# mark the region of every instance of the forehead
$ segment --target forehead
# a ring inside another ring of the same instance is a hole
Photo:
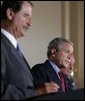
[[[32,7],[30,3],[26,1],[23,1],[22,4],[22,8],[24,6],[28,6]]]
[[[61,50],[67,50],[71,52],[73,52],[73,45],[72,45],[69,43],[63,43],[60,47]]]
[[[30,13],[32,13],[32,8],[31,3],[30,5],[27,1],[23,1],[23,2],[21,6],[21,11],[26,11]]]

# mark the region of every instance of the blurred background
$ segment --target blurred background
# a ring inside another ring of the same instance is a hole
[[[32,1],[33,5],[34,3],[33,12],[32,21],[32,25],[29,30],[24,37],[18,40],[22,50],[31,68],[35,65],[35,64],[44,62],[47,58],[47,47],[50,41],[56,37],[62,37],[66,38],[70,40],[74,43],[74,53],[75,59],[74,74],[74,78],[78,89],[79,88],[84,88],[84,1]]]

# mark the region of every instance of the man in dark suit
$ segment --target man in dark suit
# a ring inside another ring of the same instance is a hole
[[[3,1],[1,7],[1,99],[4,100],[22,100],[27,98],[30,97],[41,94],[48,93],[48,90],[44,88],[47,86],[45,85],[41,87],[43,88],[39,88],[39,87],[35,89],[34,85],[34,81],[32,76],[31,73],[30,68],[23,55],[22,54],[21,50],[18,47],[17,38],[24,36],[24,34],[29,28],[32,22],[32,8],[33,4],[29,1],[13,1],[9,0],[11,1]],[[52,85],[57,88],[56,85],[57,84],[51,84]],[[51,90],[49,91],[55,92],[56,90],[56,89],[55,90]],[[42,89],[43,91],[43,92],[41,91]],[[50,87],[50,83],[49,85]]]
[[[23,98],[33,96],[35,95],[33,83],[33,79],[31,74],[30,71],[29,65],[25,62],[24,58],[23,58],[18,54],[17,49],[17,43],[16,38],[18,38],[24,35],[24,32],[28,29],[31,24],[32,8],[32,4],[29,2],[21,2],[17,1],[15,2],[7,1],[3,1],[1,11],[1,28],[1,99],[12,100],[12,99],[14,100],[25,99]],[[27,11],[29,16],[25,17],[24,16],[25,13],[28,14],[26,13]],[[22,10],[20,6],[20,8],[17,7],[21,5],[19,4],[22,3]],[[22,19],[19,17],[20,15],[21,14]],[[15,19],[15,25],[13,22]],[[17,9],[21,9],[21,11],[20,11]],[[19,11],[19,15],[17,12]]]
[[[52,40],[49,44],[47,54],[48,60],[47,60],[43,63],[35,65],[32,69],[32,73],[35,80],[35,85],[38,86],[44,84],[46,82],[52,82],[52,81],[56,83],[57,85],[58,83],[59,88],[58,92],[64,93],[69,91],[73,90],[73,79],[68,78],[67,73],[68,75],[67,70],[70,69],[68,70],[73,70],[73,67],[72,69],[74,62],[73,47],[73,43],[65,39],[61,38],[56,38]]]

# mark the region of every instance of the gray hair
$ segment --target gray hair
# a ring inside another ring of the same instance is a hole
[[[56,51],[59,51],[60,49],[60,45],[62,45],[64,43],[68,43],[72,45],[73,47],[73,43],[72,42],[68,40],[63,38],[58,37],[54,39],[49,43],[47,53],[47,57],[49,58],[50,57],[52,53],[51,52],[52,49],[56,49]]]

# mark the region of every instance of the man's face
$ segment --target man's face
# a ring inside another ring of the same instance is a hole
[[[27,31],[31,25],[32,21],[32,7],[28,2],[24,1],[23,3],[20,11],[14,14],[13,19],[13,23],[12,24],[13,28],[12,29],[14,34],[16,38],[23,36],[24,36],[24,33],[27,32]]]
[[[73,50],[73,46],[71,44],[67,43],[63,43],[60,47],[60,49],[57,53],[56,58],[55,56],[56,65],[57,63],[59,67],[61,68],[65,67],[63,68],[68,68],[71,64],[72,59],[74,59]]]
[[[74,56],[72,56],[71,59],[70,63],[68,67],[64,68],[61,69],[63,73],[69,77],[72,77],[74,74],[74,70],[73,69],[75,61]]]

